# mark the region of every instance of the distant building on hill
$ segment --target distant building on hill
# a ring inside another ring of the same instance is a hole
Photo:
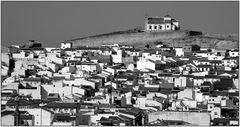
[[[163,17],[150,17],[146,16],[145,19],[145,31],[171,31],[180,30],[180,28],[179,21],[176,20],[171,18],[171,16],[167,14],[168,15],[166,15]]]

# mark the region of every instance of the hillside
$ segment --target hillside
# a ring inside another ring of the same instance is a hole
[[[1,46],[1,62],[3,66],[3,64],[9,66],[9,59],[8,52],[8,48],[7,48],[3,46]]]
[[[1,46],[1,53],[7,53],[8,52],[8,48],[2,45]]]
[[[196,44],[202,47],[207,48],[224,49],[235,49],[239,47],[238,38],[229,36],[225,37],[226,36],[219,37],[207,35],[199,35],[201,36],[197,36],[185,37],[185,38],[162,40],[164,43],[175,47],[179,47],[184,45],[187,44]]]
[[[105,44],[123,44],[133,45],[136,47],[142,47],[147,44],[151,45],[155,45],[156,43],[161,41],[162,42],[169,45],[178,47],[187,44],[197,44],[203,47],[209,48],[224,49],[232,49],[238,47],[238,36],[234,35],[235,36],[229,35],[218,35],[202,34],[201,32],[184,30],[180,31],[157,32],[144,32],[140,30],[131,30],[114,32],[110,33],[97,35],[93,36],[80,38],[67,41],[73,42],[73,47],[84,46],[99,46]]]

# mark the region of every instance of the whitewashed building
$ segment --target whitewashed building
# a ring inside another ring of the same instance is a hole
[[[180,28],[179,21],[175,20],[176,19],[171,18],[171,16],[167,14],[168,15],[166,15],[163,17],[146,17],[145,20],[145,30],[148,31],[171,31],[180,30]]]

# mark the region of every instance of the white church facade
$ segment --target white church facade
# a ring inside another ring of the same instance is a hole
[[[168,15],[166,15],[163,17],[146,17],[145,20],[145,31],[171,31],[180,30],[180,26],[179,21],[175,20],[176,19],[171,18],[171,16],[167,14]]]

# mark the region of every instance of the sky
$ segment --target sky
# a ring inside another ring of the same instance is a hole
[[[239,2],[212,2],[208,1],[194,2],[165,2],[161,1],[149,2],[123,2],[85,2],[81,1],[67,2],[58,2],[60,1],[50,2],[46,1],[42,2],[22,2],[2,1],[1,6],[1,43],[3,46],[18,45],[23,45],[29,40],[36,40],[41,41],[44,47],[60,47],[60,42],[73,39],[78,38],[117,31],[132,29],[138,27],[144,27],[144,18],[146,14],[149,16],[157,16],[161,17],[167,14],[167,13],[180,22],[181,29],[190,30],[195,30],[213,34],[238,34],[239,24]]]

